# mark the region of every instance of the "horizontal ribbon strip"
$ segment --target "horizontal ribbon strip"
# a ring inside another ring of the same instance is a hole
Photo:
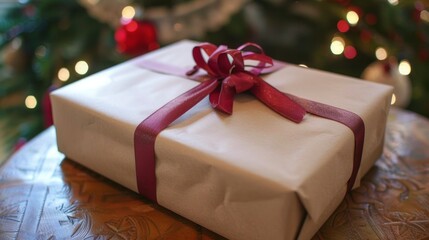
[[[353,170],[347,184],[348,191],[352,189],[355,182],[361,161],[365,131],[364,121],[356,114],[346,110],[298,97],[281,92],[263,80],[259,75],[263,73],[267,73],[277,70],[285,64],[275,64],[270,57],[266,56],[258,45],[251,43],[244,44],[237,49],[229,49],[225,46],[216,46],[208,42],[195,46],[192,53],[196,66],[185,74],[180,72],[177,68],[147,60],[140,63],[139,65],[149,70],[167,74],[185,77],[196,80],[204,80],[200,84],[175,98],[153,113],[138,125],[134,134],[134,145],[138,191],[143,195],[153,201],[157,202],[156,189],[155,160],[155,141],[158,134],[178,118],[208,95],[212,107],[227,114],[232,114],[234,95],[245,91],[251,92],[258,99],[270,108],[289,120],[298,123],[302,121],[306,112],[341,123],[351,129],[354,135]],[[204,76],[195,74],[201,69],[207,72]]]

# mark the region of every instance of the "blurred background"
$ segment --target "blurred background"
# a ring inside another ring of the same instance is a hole
[[[389,0],[302,0],[298,1],[266,0],[81,0],[0,0],[0,162],[52,123],[49,96],[49,92],[96,72],[181,39],[191,39],[236,47],[245,42],[250,41],[260,44],[271,57],[294,64],[334,72],[394,86],[395,90],[392,105],[419,113],[429,118],[429,1]]]

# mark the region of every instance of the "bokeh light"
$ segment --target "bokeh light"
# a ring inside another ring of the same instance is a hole
[[[30,109],[34,109],[37,105],[37,98],[36,100],[35,96],[31,95],[28,95],[25,99],[25,106]]]
[[[399,64],[398,69],[399,73],[403,75],[409,75],[411,72],[411,67],[410,63],[406,60],[402,60]]]
[[[347,12],[346,18],[349,23],[349,24],[353,26],[357,24],[359,20],[359,16],[356,12],[351,10]]]
[[[344,50],[344,56],[348,59],[353,59],[357,56],[357,52],[355,48],[352,46],[346,46]]]
[[[85,61],[81,60],[76,63],[75,68],[76,73],[81,74],[79,75],[83,75],[87,73],[89,69],[89,65]]]
[[[332,40],[330,47],[331,52],[336,55],[338,55],[342,54],[344,50],[345,44],[344,40],[340,37],[334,37]]]
[[[130,19],[134,18],[134,17],[136,13],[135,8],[131,6],[127,6],[122,9],[122,18],[126,19]]]
[[[377,59],[381,61],[381,60],[385,60],[387,57],[387,52],[384,48],[380,47],[378,47],[375,52],[375,55]]]
[[[64,82],[68,80],[69,80],[70,76],[70,73],[68,69],[63,67],[64,68],[61,68],[58,72],[58,79]]]
[[[350,27],[347,21],[343,20],[339,20],[337,24],[337,27],[338,31],[342,32],[343,33],[347,32],[350,28]]]

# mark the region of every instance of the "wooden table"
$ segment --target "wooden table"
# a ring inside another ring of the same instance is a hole
[[[200,226],[148,201],[136,194],[104,178],[67,159],[57,151],[54,128],[49,128],[26,145],[6,162],[0,169],[0,239],[191,239],[223,239]],[[429,239],[429,121],[415,114],[401,110],[393,109],[390,114],[387,127],[386,140],[383,154],[363,180],[361,187],[348,194],[342,203],[316,235],[314,239]]]

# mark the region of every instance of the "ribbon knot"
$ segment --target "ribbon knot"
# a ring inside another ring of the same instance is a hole
[[[259,77],[263,70],[273,66],[273,60],[269,57],[265,55],[263,50],[259,45],[252,43],[247,43],[236,49],[229,49],[224,45],[218,46],[208,43],[203,43],[193,48],[192,54],[196,64],[196,66],[186,74],[191,75],[202,69],[207,72],[208,76],[213,80],[217,80],[219,84],[209,95],[209,99],[212,107],[227,114],[232,114],[233,106],[233,101],[235,94],[250,91],[261,101],[274,110],[283,116],[295,122],[301,122],[306,112],[302,107],[280,92],[266,83],[264,80]]]

